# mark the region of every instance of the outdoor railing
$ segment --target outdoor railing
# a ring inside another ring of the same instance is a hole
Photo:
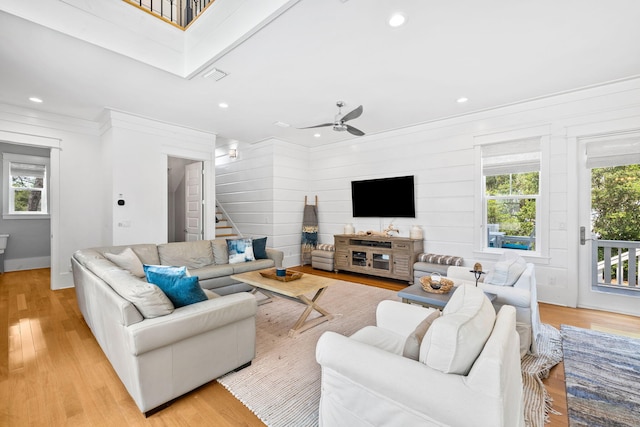
[[[179,27],[184,29],[200,15],[214,0],[122,0],[127,3],[131,4],[161,19],[171,23]]]
[[[594,244],[592,249],[593,281],[594,285],[620,289],[633,290],[640,290],[638,282],[638,277],[640,277],[640,242],[632,241],[620,241],[594,240]]]

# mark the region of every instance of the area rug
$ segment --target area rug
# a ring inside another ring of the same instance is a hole
[[[549,413],[560,414],[552,408],[552,399],[541,381],[549,376],[550,369],[562,361],[562,352],[560,331],[548,324],[541,324],[540,333],[537,340],[538,354],[534,355],[529,353],[524,356],[521,361],[522,378],[524,390],[525,423],[526,427],[542,427],[549,419]]]
[[[640,340],[566,325],[561,325],[569,423],[570,427],[583,426],[640,426],[640,354]]]
[[[288,332],[305,307],[286,299],[276,298],[272,302],[259,306],[257,317],[256,357],[251,366],[240,371],[222,377],[217,380],[269,427],[312,427],[318,425],[318,411],[320,396],[320,368],[315,359],[316,343],[322,333],[329,330],[348,336],[364,326],[375,324],[375,309],[381,300],[399,300],[395,292],[370,286],[341,281],[328,289],[318,304],[333,314],[334,318],[293,337],[288,337]],[[551,357],[549,348],[555,348],[561,355],[559,332],[553,328],[543,328],[542,349],[544,354],[536,358],[523,360],[526,403],[525,416],[530,427],[543,427],[547,406],[546,393],[541,381],[557,358]]]

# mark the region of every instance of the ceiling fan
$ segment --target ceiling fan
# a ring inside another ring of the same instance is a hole
[[[353,110],[343,116],[342,115],[341,108],[346,104],[342,101],[337,101],[336,104],[339,109],[338,113],[335,117],[334,122],[321,124],[302,128],[299,129],[306,129],[323,127],[332,126],[334,131],[347,131],[352,134],[358,136],[362,136],[366,134],[358,129],[350,125],[345,123],[346,122],[358,118],[362,114],[363,110],[362,104]]]

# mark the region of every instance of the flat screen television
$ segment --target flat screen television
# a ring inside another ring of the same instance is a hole
[[[396,177],[355,181],[351,181],[352,196],[353,217],[378,217],[393,218],[402,217],[415,218],[414,176],[404,176],[400,177]]]

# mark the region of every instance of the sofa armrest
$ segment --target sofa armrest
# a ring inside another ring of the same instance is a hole
[[[266,248],[267,257],[270,259],[274,260],[276,269],[277,268],[281,268],[282,266],[284,254],[283,251],[271,248]]]
[[[531,295],[528,289],[517,288],[512,286],[501,286],[479,283],[478,287],[482,288],[482,290],[488,293],[496,294],[497,296],[495,303],[502,305],[510,305],[523,308],[529,308],[531,304]]]
[[[360,393],[364,390],[374,400],[367,402],[370,407],[387,406],[392,402],[420,414],[426,414],[433,420],[437,420],[444,425],[469,425],[468,414],[486,413],[484,406],[492,406],[489,402],[492,398],[470,388],[466,383],[466,376],[446,374],[430,368],[423,363],[356,341],[333,332],[325,332],[319,339],[316,349],[316,360],[321,365],[323,372],[322,376],[337,374],[337,378],[328,384],[322,384],[323,393],[337,393],[339,398]],[[460,412],[460,402],[464,402],[465,410]],[[438,398],[438,396],[455,396],[455,398]]]
[[[237,293],[223,296],[178,308],[172,314],[142,321],[126,328],[128,334],[129,348],[132,354],[137,355],[159,348],[247,318],[254,317],[257,311],[257,304],[256,299],[251,293]]]
[[[376,312],[376,325],[384,329],[390,330],[405,337],[410,335],[414,331],[418,324],[428,317],[433,312],[437,310],[433,308],[428,308],[416,305],[402,303],[397,301],[385,300],[378,304]]]

